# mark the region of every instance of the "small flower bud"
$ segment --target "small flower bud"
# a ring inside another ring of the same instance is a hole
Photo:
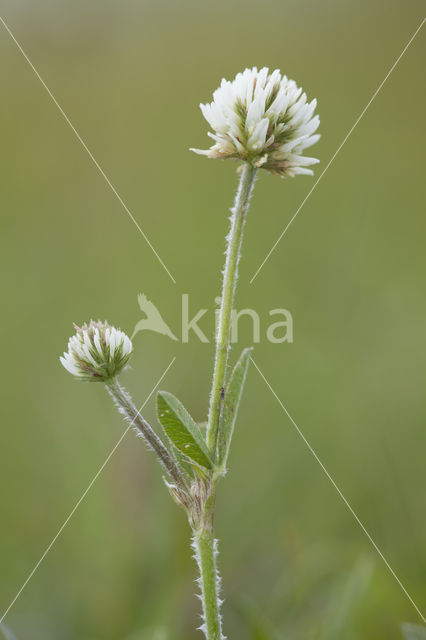
[[[92,320],[89,325],[85,324],[81,327],[75,326],[76,334],[69,339],[68,350],[59,360],[70,373],[83,380],[90,381],[106,381],[116,375],[125,367],[132,353],[132,343],[129,337],[120,330],[109,326],[107,322],[96,322]]]
[[[295,83],[277,70],[269,74],[269,69],[265,67],[259,70],[255,67],[238,74],[232,82],[223,79],[220,86],[213,94],[213,103],[200,105],[203,115],[213,129],[213,133],[207,134],[216,142],[209,150],[190,149],[209,158],[231,158],[251,163],[255,167],[265,169],[271,173],[282,177],[313,173],[309,166],[317,163],[318,159],[303,156],[304,150],[316,143],[320,136],[315,133],[319,125],[319,115],[313,115],[316,107],[316,99],[308,104],[306,95]]]

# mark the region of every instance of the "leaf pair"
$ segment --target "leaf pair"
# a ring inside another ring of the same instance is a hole
[[[190,461],[200,467],[211,470],[215,467],[215,463],[207,446],[204,435],[199,427],[179,400],[171,393],[164,391],[159,391],[157,398],[158,419],[168,439],[184,458],[178,460],[181,466],[185,467],[185,461]],[[220,420],[218,439],[218,465],[221,470],[225,469],[241,397],[252,349],[244,350],[232,372],[224,394]]]

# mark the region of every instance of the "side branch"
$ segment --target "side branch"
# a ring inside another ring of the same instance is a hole
[[[149,424],[138,411],[130,396],[120,384],[116,378],[106,383],[107,389],[114,401],[119,411],[131,425],[137,429],[148,445],[157,455],[161,463],[179,489],[187,489],[187,485],[186,481],[174,459],[161,440]]]

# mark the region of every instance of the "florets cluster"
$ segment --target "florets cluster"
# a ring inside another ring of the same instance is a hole
[[[60,359],[63,366],[72,374],[80,379],[88,381],[106,381],[118,374],[126,365],[132,353],[132,343],[129,337],[119,329],[109,326],[107,322],[96,322],[92,320],[89,324],[85,324],[81,327],[74,325],[77,333],[69,339],[68,349]]]
[[[293,80],[281,75],[278,69],[269,74],[269,69],[265,67],[259,70],[255,67],[238,74],[233,81],[222,80],[220,87],[213,93],[213,103],[200,105],[203,115],[215,132],[207,134],[216,142],[209,150],[190,149],[198,153],[213,158],[231,158],[245,161],[282,177],[313,173],[308,167],[319,162],[315,158],[303,156],[303,151],[317,142],[320,136],[315,133],[319,125],[319,115],[313,115],[317,104],[315,99],[309,103],[306,96]]]

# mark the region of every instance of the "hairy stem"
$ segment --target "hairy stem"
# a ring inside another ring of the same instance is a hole
[[[199,528],[195,529],[192,543],[200,574],[199,583],[201,590],[201,595],[203,614],[203,624],[201,629],[204,633],[207,640],[223,640],[220,609],[221,602],[219,596],[220,584],[220,580],[216,565],[217,553],[217,541],[214,537],[213,523],[214,505],[214,488],[213,492],[208,499],[204,507],[203,518],[202,524]]]
[[[120,384],[116,378],[113,378],[106,383],[107,390],[113,399],[120,412],[131,425],[137,428],[149,447],[156,453],[163,466],[177,486],[182,489],[186,488],[186,481],[175,461],[161,440],[157,435],[149,424],[138,411],[132,400],[130,395]]]
[[[216,350],[207,429],[207,444],[215,460],[216,458],[220,415],[224,386],[229,347],[231,315],[235,293],[245,220],[257,170],[247,162],[243,167],[234,206],[231,211],[231,228],[228,236],[219,319],[216,334]],[[220,583],[216,565],[217,549],[217,542],[214,537],[214,529],[213,520],[214,516],[215,486],[218,478],[213,474],[209,480],[210,485],[207,498],[203,505],[201,522],[194,530],[193,545],[200,572],[200,583],[204,622],[202,628],[207,640],[223,640],[221,623],[219,589]]]
[[[243,167],[234,206],[231,212],[231,228],[227,240],[227,246],[219,320],[216,335],[216,351],[208,420],[207,435],[207,443],[213,455],[216,456],[220,412],[229,348],[231,315],[238,273],[238,265],[240,257],[244,226],[246,216],[257,170],[247,162]]]

